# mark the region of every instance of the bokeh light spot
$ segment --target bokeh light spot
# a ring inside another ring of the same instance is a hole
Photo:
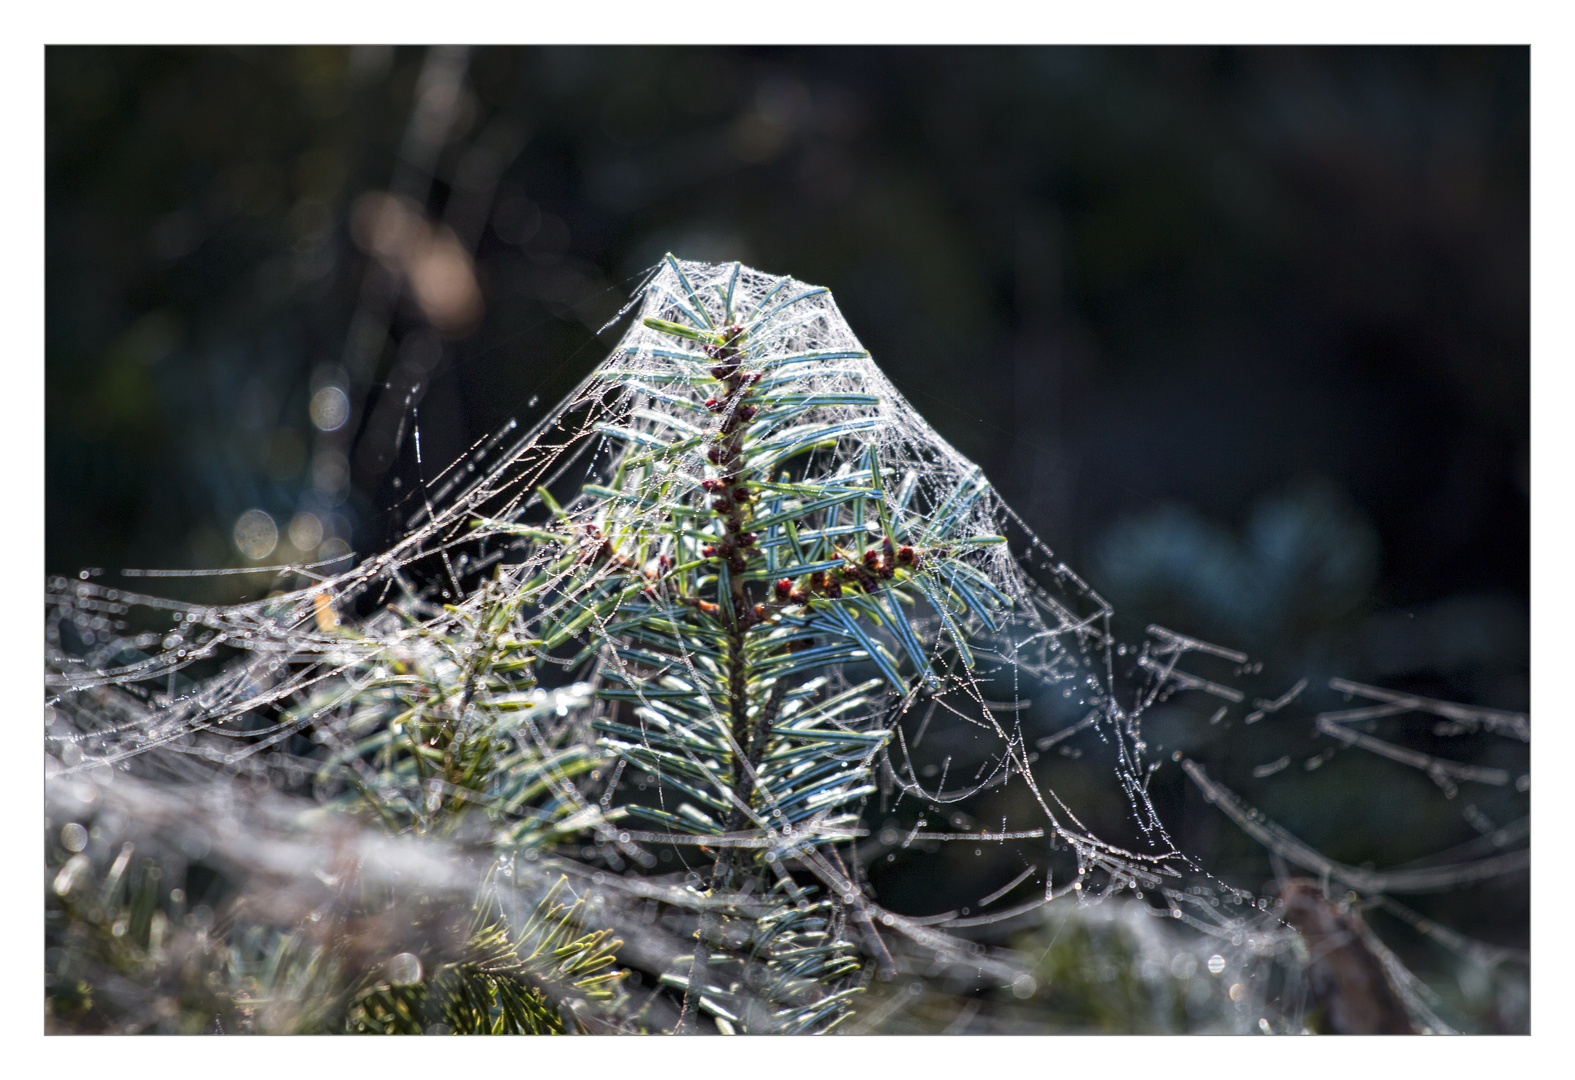
[[[403,952],[393,957],[388,963],[388,969],[389,981],[394,985],[411,985],[421,980],[422,966],[418,957],[408,952]]]
[[[287,530],[290,543],[299,551],[314,552],[322,541],[324,533],[322,522],[315,514],[303,511],[293,517]]]
[[[278,529],[272,517],[261,509],[250,509],[237,518],[233,535],[236,546],[248,559],[259,560],[266,558],[274,551],[278,541]]]
[[[310,416],[314,425],[324,432],[337,430],[345,424],[349,417],[350,409],[348,397],[343,390],[336,386],[325,386],[313,395],[309,408]]]

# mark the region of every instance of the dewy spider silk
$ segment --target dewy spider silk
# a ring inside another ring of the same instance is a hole
[[[1181,756],[1151,752],[1144,722],[1158,704],[1206,700],[1214,720],[1254,708],[1241,688],[1247,656],[1155,626],[1135,649],[1114,640],[1110,606],[1032,534],[981,473],[911,408],[855,337],[827,290],[737,265],[684,262],[668,255],[636,295],[637,317],[607,359],[537,427],[508,448],[496,438],[467,470],[455,470],[392,548],[326,580],[301,569],[268,599],[227,607],[184,605],[58,579],[50,587],[50,754],[61,805],[207,797],[245,775],[272,794],[328,804],[350,836],[367,829],[473,867],[443,889],[391,894],[413,906],[464,903],[479,914],[465,932],[425,929],[429,973],[451,962],[459,990],[433,976],[416,992],[355,976],[357,957],[323,985],[322,1023],[390,1031],[429,1013],[445,1026],[548,1023],[506,991],[517,970],[475,956],[542,955],[543,911],[565,878],[580,897],[575,931],[617,933],[627,976],[652,992],[639,1009],[623,991],[591,994],[575,978],[535,985],[569,1026],[654,1030],[823,1031],[858,1021],[860,992],[902,971],[961,972],[1031,998],[1038,985],[1021,957],[968,940],[1036,917],[1040,908],[1123,896],[1232,957],[1284,953],[1287,931],[1175,847],[1148,796],[1152,773]],[[1193,782],[1281,856],[1308,864],[1195,762],[1184,762]],[[300,887],[337,911],[360,911],[315,862]],[[1244,1009],[1265,1001],[1267,983],[1228,995]],[[245,845],[215,845],[244,868]],[[601,937],[584,954],[612,962]],[[1240,1023],[1270,1025],[1267,1005]]]

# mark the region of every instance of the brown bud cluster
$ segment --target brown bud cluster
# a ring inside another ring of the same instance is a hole
[[[840,597],[847,586],[858,587],[872,593],[879,590],[881,581],[894,577],[894,565],[916,565],[917,557],[907,545],[894,551],[888,540],[883,550],[866,550],[857,560],[847,553],[842,553],[848,564],[831,571],[817,571],[807,576],[802,587],[797,587],[790,578],[779,579],[773,586],[776,599],[779,603],[803,604],[816,595],[834,599]]]
[[[893,579],[897,567],[912,569],[919,565],[920,557],[911,546],[894,547],[889,538],[882,542],[880,548],[864,550],[856,557],[851,553],[838,549],[839,554],[847,563],[835,571],[829,580],[833,585],[837,580],[857,586],[871,593],[879,591],[881,581]]]
[[[740,428],[760,414],[759,406],[743,403],[749,389],[760,381],[762,373],[742,371],[744,326],[730,325],[723,328],[714,343],[702,347],[707,357],[714,361],[709,373],[723,384],[704,403],[705,409],[721,418],[711,445],[705,450],[705,457],[721,474],[701,481],[702,490],[708,495],[710,508],[721,517],[718,540],[701,548],[702,557],[725,562],[736,575],[747,571],[750,555],[758,546],[758,535],[746,530],[748,523],[747,507],[757,497],[744,482],[738,464],[742,440]],[[744,605],[741,579],[733,578],[732,595],[735,617],[746,626],[768,617],[775,609],[773,605]]]
[[[758,410],[753,406],[747,405],[740,405],[725,417],[719,430],[722,435],[731,435],[743,424],[754,418],[758,414]]]
[[[809,576],[807,593],[811,595],[817,594],[834,599],[840,597],[842,593],[842,583],[835,575],[822,571],[816,571]]]

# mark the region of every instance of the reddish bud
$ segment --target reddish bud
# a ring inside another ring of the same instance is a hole
[[[706,545],[701,548],[701,554],[703,557],[710,558],[715,556],[716,550],[713,545]]]
[[[897,549],[896,557],[898,564],[906,566],[913,566],[916,562],[916,555],[912,547],[907,545],[904,545]]]
[[[725,497],[714,500],[712,504],[714,510],[720,513],[729,513],[733,508],[733,503]]]
[[[779,601],[784,601],[788,600],[792,593],[793,589],[791,580],[787,578],[779,579],[775,584],[774,589],[776,597]]]

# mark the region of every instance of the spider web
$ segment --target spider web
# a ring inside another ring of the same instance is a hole
[[[357,747],[392,716],[379,694],[405,669],[443,671],[457,717],[506,717],[511,738],[598,756],[596,770],[558,769],[551,774],[559,854],[585,890],[692,907],[711,851],[762,848],[789,889],[811,880],[842,905],[837,926],[887,969],[945,966],[1033,992],[1020,961],[967,940],[1053,904],[1086,905],[1121,896],[1237,955],[1284,955],[1287,935],[1263,922],[1251,896],[1212,879],[1172,842],[1148,794],[1157,768],[1143,729],[1153,708],[1185,698],[1243,710],[1247,656],[1157,626],[1132,647],[1113,638],[1111,605],[1053,554],[1000,497],[976,465],[952,448],[898,392],[854,335],[827,290],[733,264],[685,263],[668,256],[633,297],[639,315],[606,360],[536,427],[519,437],[506,429],[432,483],[397,543],[337,575],[290,567],[268,599],[216,608],[138,595],[87,580],[49,582],[48,746],[57,780],[110,766],[177,789],[243,774],[288,791],[308,788],[326,756],[374,781]],[[753,478],[750,558],[700,579],[717,599],[735,589],[770,624],[763,636],[799,658],[781,667],[778,727],[835,748],[806,757],[828,773],[806,806],[775,805],[769,775],[741,830],[722,827],[731,799],[726,777],[668,737],[674,723],[715,727],[718,748],[727,741],[726,703],[705,697],[715,659],[680,632],[654,650],[629,636],[632,622],[707,602],[666,586],[666,574],[730,543],[723,517],[705,510],[726,472],[711,455],[746,396],[717,402],[717,364],[748,373],[749,453],[773,468]],[[1424,771],[1441,785],[1510,779],[1400,747],[1359,730],[1357,722],[1423,708],[1454,724],[1528,740],[1524,720],[1391,699],[1360,715],[1324,714],[1316,722],[1327,738]],[[1395,891],[1395,880],[1330,862],[1266,820],[1194,761],[1182,765],[1211,802],[1279,857],[1372,897]],[[1497,850],[1417,872],[1451,886],[1512,869]],[[541,679],[478,683],[476,656],[535,656]],[[838,576],[850,585],[793,605],[780,585]],[[418,785],[384,793],[418,814],[430,792]],[[901,560],[909,601],[880,585]],[[717,352],[736,326],[741,354]],[[1290,702],[1257,700],[1258,718]]]

